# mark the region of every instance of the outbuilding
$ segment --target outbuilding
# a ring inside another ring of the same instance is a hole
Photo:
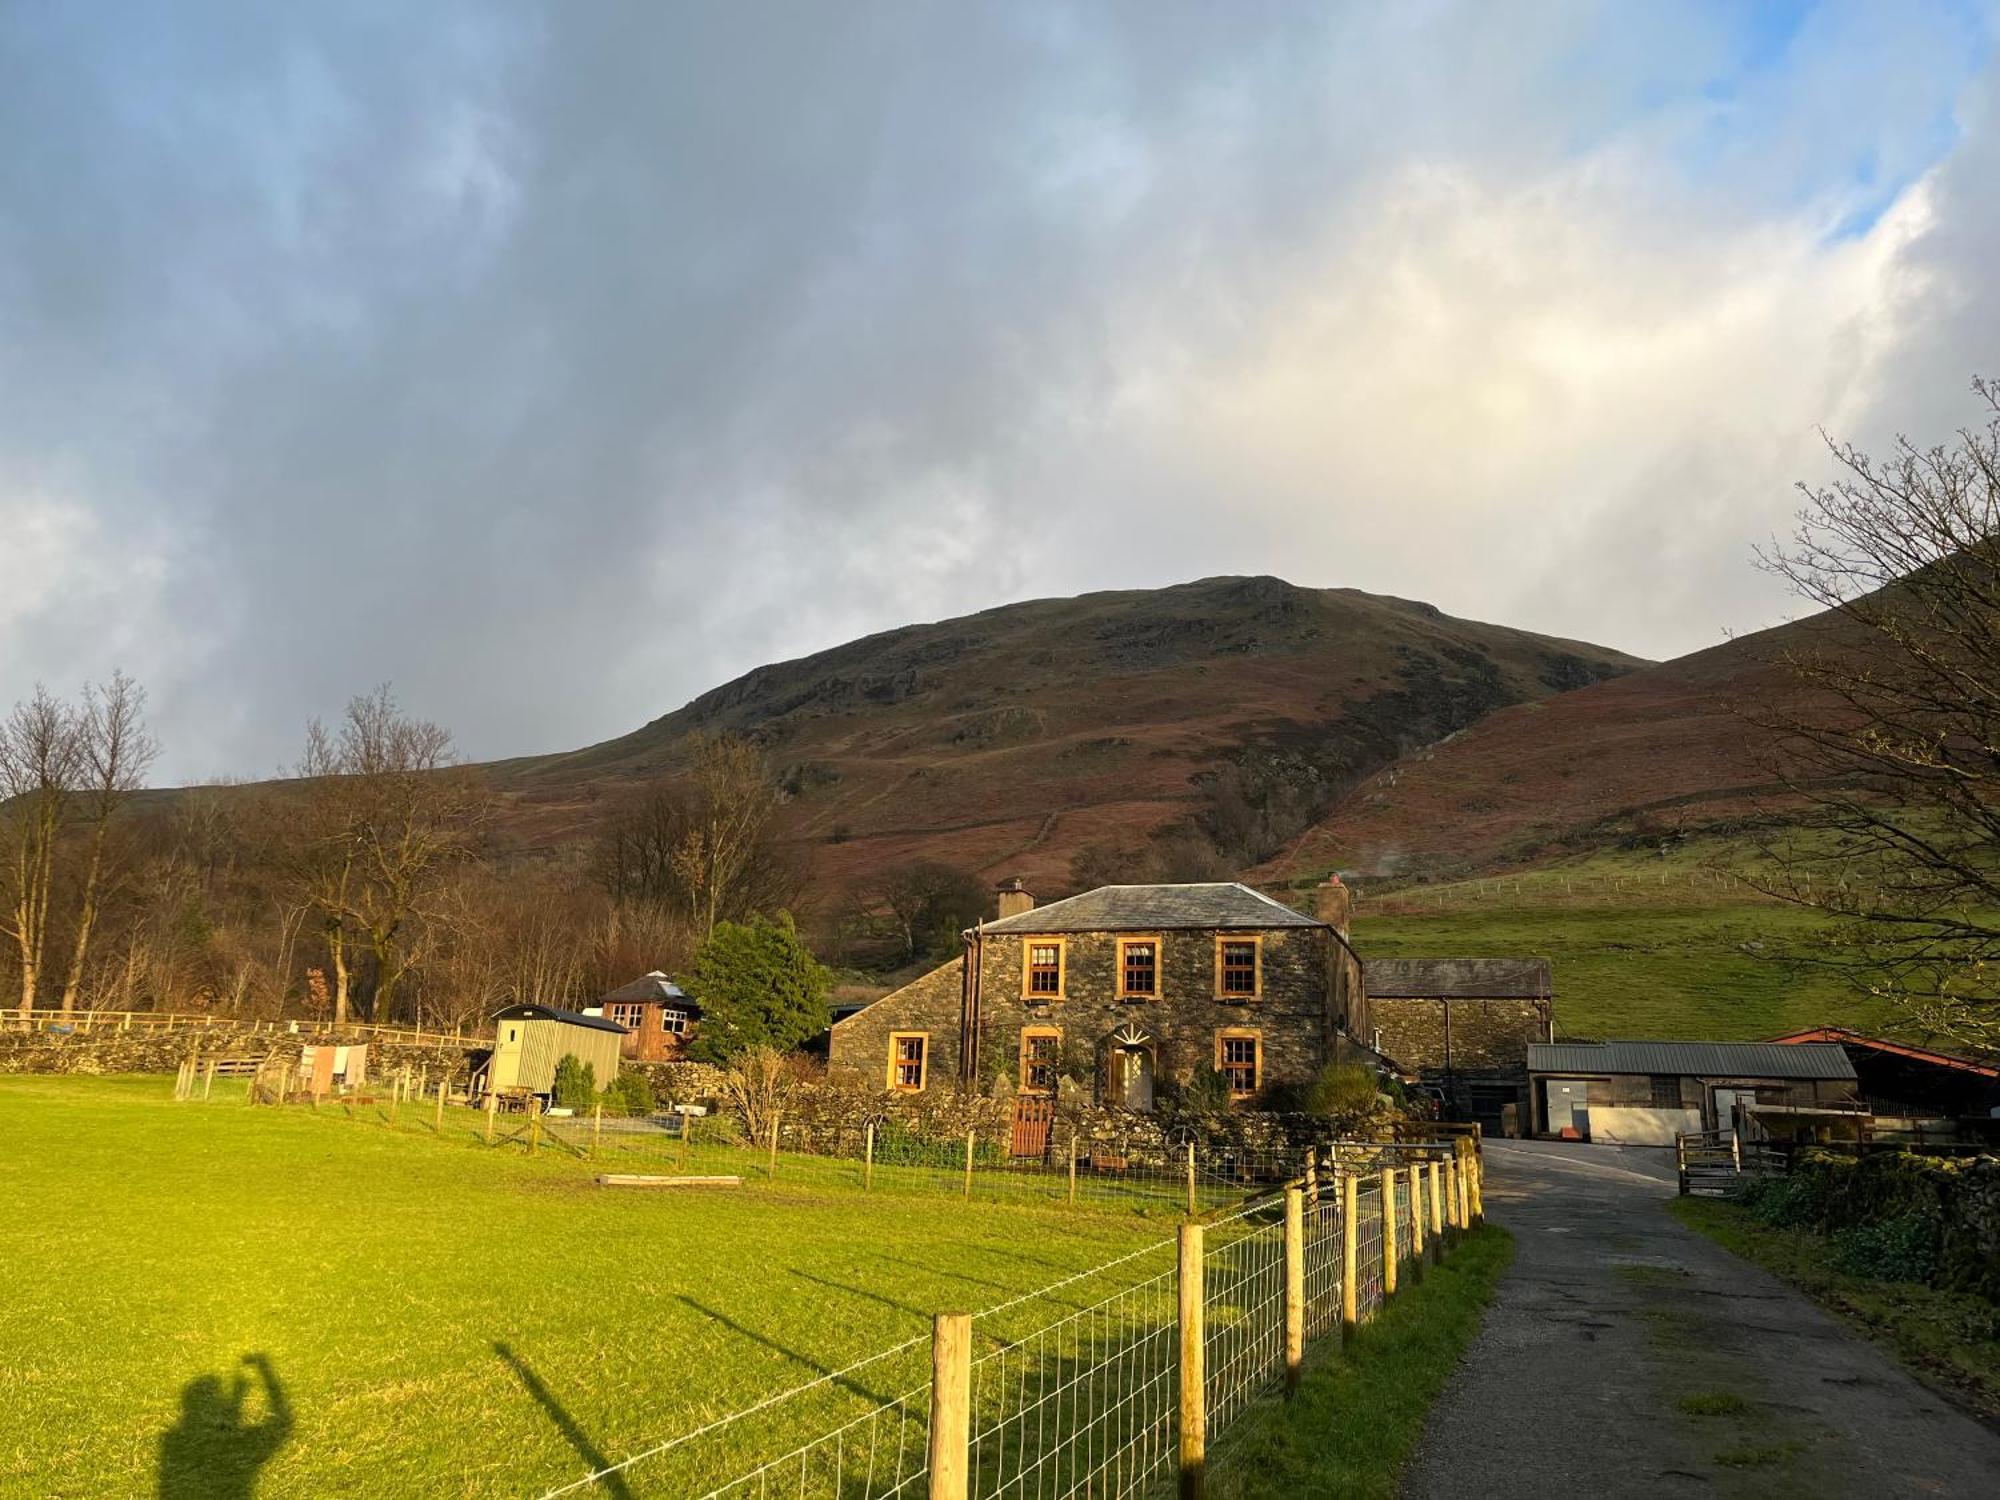
[[[484,1078],[484,1089],[495,1092],[522,1091],[545,1096],[551,1091],[557,1065],[566,1054],[592,1066],[597,1085],[602,1089],[617,1076],[626,1028],[602,1015],[531,1004],[516,1004],[495,1013],[495,1044]]]
[[[1846,1028],[1825,1026],[1776,1038],[1778,1045],[1832,1044],[1842,1048],[1857,1072],[1860,1094],[1873,1118],[1873,1135],[1879,1139],[1886,1135],[1975,1134],[1979,1138],[1991,1138],[1992,1122],[2000,1113],[2000,1064],[1867,1035]]]
[[[1812,1129],[1814,1120],[1853,1122],[1863,1113],[1854,1065],[1838,1045],[1667,1041],[1616,1041],[1604,1043],[1555,1043],[1530,1045],[1527,1062],[1538,1136],[1635,1145],[1671,1145],[1677,1133],[1732,1129],[1751,1115],[1765,1117],[1766,1127],[1781,1114],[1792,1128]]]
[[[701,1007],[662,971],[655,970],[603,996],[596,1008],[627,1030],[622,1045],[623,1057],[635,1061],[658,1062],[677,1061],[702,1014]]]

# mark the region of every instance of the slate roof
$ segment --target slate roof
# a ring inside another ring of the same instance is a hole
[[[604,995],[598,1003],[670,1003],[698,1017],[701,1008],[661,971],[652,971],[645,975]]]
[[[1528,1070],[1535,1074],[1643,1074],[1725,1078],[1813,1080],[1856,1080],[1852,1062],[1841,1046],[1822,1043],[1741,1043],[1628,1041],[1593,1044],[1564,1043],[1528,1045]]]
[[[1396,958],[1364,960],[1366,994],[1380,998],[1551,998],[1552,992],[1551,962],[1543,958]]]
[[[982,925],[985,933],[1047,934],[1185,929],[1253,929],[1325,927],[1323,923],[1236,882],[1105,886]]]
[[[602,1016],[595,1016],[559,1008],[532,1004],[516,1004],[502,1009],[494,1014],[494,1020],[507,1019],[548,1020],[581,1027],[610,1031],[623,1035],[627,1033],[627,1028]]]

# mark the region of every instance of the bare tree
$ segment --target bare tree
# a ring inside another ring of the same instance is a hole
[[[291,861],[295,877],[322,917],[334,976],[335,1023],[347,1020],[351,998],[352,942],[361,942],[373,962],[375,1020],[390,1019],[400,983],[427,958],[441,912],[433,904],[447,871],[472,854],[475,837],[491,806],[490,793],[477,773],[457,765],[449,733],[439,725],[402,714],[387,686],[351,701],[336,735],[313,723],[300,773],[308,778],[305,812]]]
[[[144,724],[145,691],[122,672],[116,672],[102,690],[85,687],[83,709],[74,719],[82,803],[90,828],[70,963],[62,992],[61,1009],[66,1017],[74,1012],[86,967],[92,937],[99,911],[100,887],[104,877],[106,841],[114,816],[139,787],[158,750]]]
[[[38,685],[32,697],[17,704],[0,726],[0,828],[5,832],[5,900],[0,919],[17,950],[20,1002],[24,1015],[35,1007],[40,991],[62,827],[84,761],[76,714]]]
[[[2000,1037],[2000,387],[1974,382],[1989,412],[1982,428],[1962,430],[1953,444],[1922,448],[1903,438],[1882,463],[1846,444],[1828,444],[1843,473],[1829,486],[1808,488],[1793,544],[1766,554],[1764,564],[1828,613],[1803,629],[1803,641],[1780,658],[1799,688],[1746,710],[1776,746],[1774,766],[1797,807],[1760,881],[1771,893],[1840,919],[1840,942],[1799,958],[1843,969],[1864,986],[1907,1005],[1932,1031],[1991,1046]]]
[[[937,861],[922,860],[892,869],[876,889],[877,900],[893,922],[905,962],[925,953],[954,950],[958,932],[974,924],[985,912],[988,898],[984,883],[968,871]]]
[[[615,899],[647,901],[679,907],[705,938],[718,922],[788,905],[800,887],[797,857],[776,838],[771,821],[781,796],[760,751],[750,742],[733,736],[689,735],[690,771],[677,783],[651,788],[615,814],[600,840],[597,867],[606,889]]]

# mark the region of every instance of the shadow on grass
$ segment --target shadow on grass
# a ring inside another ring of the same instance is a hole
[[[553,1395],[532,1368],[504,1342],[495,1342],[493,1346],[496,1355],[511,1368],[529,1394],[543,1409],[564,1438],[593,1472],[606,1468],[611,1462],[582,1429],[568,1411]],[[613,1473],[602,1480],[602,1493],[620,1500],[631,1500],[631,1493],[621,1474]]]
[[[679,1294],[678,1298],[684,1305],[732,1331],[792,1360],[819,1376],[832,1378],[833,1384],[878,1406],[889,1404],[895,1396],[881,1393],[846,1375],[839,1375],[830,1367],[741,1323],[727,1315],[685,1294]]]
[[[212,1374],[200,1376],[182,1388],[180,1421],[159,1439],[159,1500],[245,1500],[254,1493],[259,1472],[289,1439],[295,1420],[285,1392],[266,1355],[255,1353],[244,1356],[231,1382]],[[246,1422],[246,1406],[251,1387],[247,1371],[256,1373],[262,1384],[265,1414],[261,1421]]]

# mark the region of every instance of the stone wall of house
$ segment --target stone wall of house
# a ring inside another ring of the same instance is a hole
[[[1031,936],[988,936],[981,945],[979,1084],[984,1090],[1002,1077],[1018,1083],[1024,1029],[1052,1028],[1062,1039],[1066,1070],[1080,1082],[1107,1085],[1112,1033],[1128,1028],[1149,1038],[1154,1049],[1156,1083],[1187,1083],[1198,1067],[1215,1064],[1218,1033],[1229,1029],[1256,1032],[1262,1044],[1263,1082],[1267,1089],[1311,1082],[1329,1054],[1328,937],[1321,929],[1276,929],[1260,933],[1261,994],[1254,1000],[1218,999],[1214,931],[1170,931],[1156,935],[1161,946],[1157,997],[1146,1000],[1119,1000],[1118,937],[1132,934],[1064,934],[1064,995],[1054,1000],[1023,995],[1025,955]],[[929,1033],[931,1088],[953,1082],[958,1063],[962,994],[961,961],[953,961],[835,1025],[829,1049],[830,1074],[838,1081],[886,1086],[890,1037],[897,1031]]]
[[[1454,999],[1449,1002],[1449,1034],[1447,1039],[1446,1002],[1441,1000],[1373,997],[1368,1002],[1369,1024],[1380,1036],[1380,1051],[1403,1067],[1426,1074],[1449,1070],[1462,1074],[1524,1074],[1529,1043],[1547,1041],[1551,1002],[1537,999]]]
[[[955,958],[833,1025],[829,1038],[828,1075],[838,1082],[876,1089],[886,1088],[890,1035],[901,1030],[929,1033],[928,1077],[933,1090],[954,1084],[958,1067],[963,961]]]
[[[1034,937],[1010,934],[982,944],[980,1078],[1008,1077],[1018,1083],[1023,1029],[1048,1026],[1060,1032],[1065,1052],[1084,1061],[1083,1079],[1108,1090],[1112,1034],[1130,1030],[1152,1039],[1156,1084],[1187,1084],[1198,1068],[1215,1065],[1218,1033],[1228,1030],[1254,1031],[1262,1043],[1262,1080],[1266,1088],[1307,1083],[1317,1076],[1324,1061],[1327,1006],[1327,936],[1320,929],[1277,929],[1254,935],[1260,938],[1261,992],[1257,999],[1217,998],[1216,933],[1208,929],[1161,932],[1158,995],[1147,1000],[1120,1000],[1118,938],[1134,934],[1073,934],[1065,936],[1063,997],[1052,1001],[1024,995],[1026,952]]]

